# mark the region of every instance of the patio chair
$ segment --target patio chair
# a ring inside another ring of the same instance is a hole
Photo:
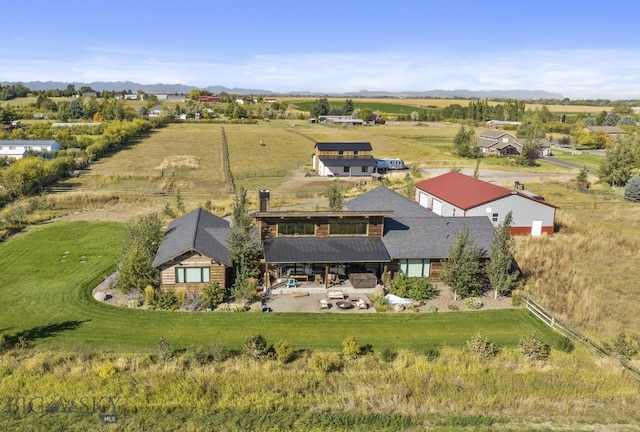
[[[293,288],[297,287],[297,282],[295,279],[291,278],[290,278],[286,280],[285,286],[288,288]]]

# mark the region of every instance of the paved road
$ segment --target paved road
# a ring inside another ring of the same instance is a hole
[[[565,167],[577,169],[581,170],[583,166],[576,164],[560,160],[551,156],[544,158],[544,160],[550,163]],[[590,168],[587,168],[588,172],[594,172],[596,171]]]

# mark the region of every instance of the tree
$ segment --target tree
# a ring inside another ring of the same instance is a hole
[[[605,126],[613,126],[617,125],[620,120],[620,116],[617,112],[613,111],[612,111],[608,113],[603,122],[604,127]]]
[[[518,271],[513,269],[514,257],[514,244],[513,239],[509,231],[512,224],[512,212],[508,212],[505,217],[503,222],[496,230],[491,246],[491,258],[487,266],[488,277],[491,285],[495,289],[495,294],[494,298],[497,298],[499,294],[505,295],[511,292],[519,275]]]
[[[153,213],[135,220],[127,226],[122,247],[121,257],[118,266],[119,275],[117,285],[121,291],[128,292],[134,289],[142,290],[149,285],[154,287],[158,285],[158,272],[152,265],[162,238],[161,221],[157,214]]]
[[[441,278],[448,285],[453,289],[455,299],[459,294],[463,297],[476,296],[481,294],[482,290],[482,285],[480,277],[480,257],[481,253],[479,247],[475,245],[470,235],[468,226],[462,231],[457,233],[455,241],[450,247],[448,257],[444,260]]]
[[[415,300],[427,300],[433,298],[435,295],[435,289],[428,279],[423,277],[409,277],[404,273],[402,273],[392,279],[389,286],[389,292],[400,297],[409,298]]]
[[[342,211],[344,204],[344,197],[342,189],[339,184],[338,180],[334,180],[334,181],[327,193],[329,202],[329,206],[332,211]]]
[[[330,106],[327,98],[321,98],[315,100],[311,108],[310,113],[311,117],[317,118],[320,116],[328,114],[330,110]]]
[[[353,101],[350,99],[346,99],[342,110],[344,115],[351,115],[353,112],[355,108]]]
[[[470,158],[475,158],[479,156],[479,149],[475,143],[475,131],[472,127],[466,128],[463,124],[458,130],[457,134],[454,138],[454,153],[461,157]]]
[[[629,179],[625,187],[624,192],[624,199],[630,201],[636,202],[640,202],[640,176],[636,175]]]
[[[235,270],[235,279],[232,290],[236,299],[243,298],[249,299],[255,297],[255,287],[251,282],[251,278],[256,278],[259,274],[259,261],[261,254],[261,245],[254,231],[254,219],[248,214],[247,205],[247,192],[242,186],[236,193],[234,200],[231,228],[229,235],[229,251]]]
[[[590,184],[588,178],[588,174],[589,172],[587,168],[583,166],[576,178],[576,182],[578,189],[584,191],[590,187]]]
[[[600,181],[615,186],[624,186],[633,175],[634,169],[639,168],[640,160],[638,146],[638,136],[631,136],[619,140],[608,149],[605,158],[601,161],[598,173]]]

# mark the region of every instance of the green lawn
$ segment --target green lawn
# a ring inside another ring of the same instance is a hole
[[[114,269],[119,253],[119,244],[124,226],[115,223],[61,222],[31,228],[27,232],[0,245],[0,332],[14,338],[22,335],[38,348],[62,350],[85,349],[89,351],[140,352],[154,351],[161,337],[165,337],[176,348],[199,344],[207,345],[220,341],[231,347],[239,347],[247,336],[261,332],[271,343],[285,338],[301,349],[339,349],[342,340],[348,335],[357,335],[363,344],[369,344],[375,347],[407,348],[419,351],[444,345],[459,346],[477,332],[483,332],[500,346],[515,346],[521,337],[535,330],[541,332],[551,342],[557,337],[524,310],[462,312],[435,314],[380,314],[362,315],[262,313],[208,313],[149,311],[110,306],[96,302],[90,297],[90,290]]]

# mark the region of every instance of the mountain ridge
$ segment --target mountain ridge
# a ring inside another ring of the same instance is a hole
[[[24,86],[33,90],[66,89],[68,85],[73,85],[77,89],[84,87],[89,87],[96,91],[130,91],[134,93],[141,90],[147,93],[160,93],[187,94],[193,90],[205,90],[215,93],[225,92],[231,94],[247,94],[320,97],[326,96],[333,97],[363,97],[428,98],[428,97],[448,99],[454,99],[458,98],[469,99],[477,98],[482,99],[565,99],[561,94],[540,90],[527,90],[523,89],[507,90],[468,90],[464,89],[448,90],[439,89],[419,91],[378,91],[362,90],[355,92],[325,92],[297,91],[279,92],[261,89],[231,88],[220,85],[201,87],[178,84],[142,84],[130,81],[116,81],[112,82],[96,81],[88,83],[78,82],[33,81],[20,83]],[[13,84],[9,82],[1,82],[2,85]]]

